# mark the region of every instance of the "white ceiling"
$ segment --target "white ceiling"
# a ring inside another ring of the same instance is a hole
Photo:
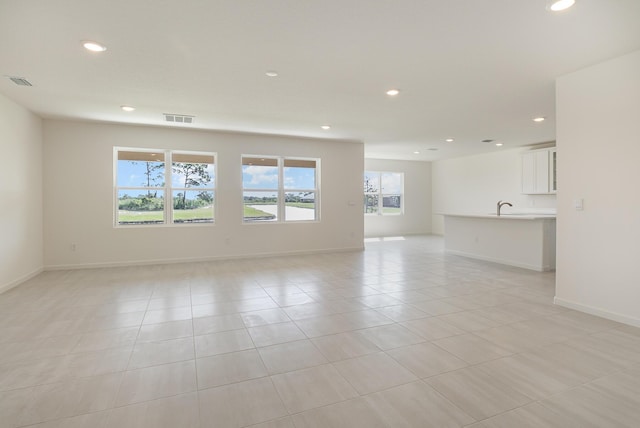
[[[193,125],[172,125],[182,127],[345,139],[364,141],[366,157],[397,159],[432,160],[555,140],[554,77],[640,49],[640,0],[578,0],[574,8],[558,14],[546,11],[546,0],[61,0],[0,0],[0,75],[25,77],[34,87],[19,87],[6,78],[0,78],[0,92],[41,116],[158,125],[166,125],[162,113],[196,115]],[[106,44],[108,51],[97,54],[83,50],[80,40],[93,40]],[[504,143],[503,148],[480,142],[487,138]],[[401,94],[391,99],[384,92],[399,87]],[[137,107],[129,114],[120,109],[121,104]],[[280,75],[274,79],[265,75],[266,70],[276,70]],[[539,125],[531,119],[540,115],[548,119]],[[328,132],[319,128],[324,123],[333,126]]]

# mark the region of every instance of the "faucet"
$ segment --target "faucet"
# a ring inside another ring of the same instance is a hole
[[[497,216],[500,216],[501,214],[501,208],[503,205],[507,205],[511,207],[513,206],[511,203],[504,201],[501,200],[497,202]]]

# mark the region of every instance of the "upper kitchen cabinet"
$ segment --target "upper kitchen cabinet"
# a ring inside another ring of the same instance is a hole
[[[557,188],[556,169],[557,161],[556,156],[556,147],[542,149],[529,151],[522,154],[522,194],[551,194],[556,193]]]

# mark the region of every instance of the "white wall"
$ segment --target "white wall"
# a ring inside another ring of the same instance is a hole
[[[0,151],[2,155],[2,164],[0,168],[0,199],[2,208],[0,212],[0,292],[7,290],[41,271],[43,266],[42,207],[42,119],[0,94]]]
[[[640,320],[640,50],[632,54],[599,64],[557,79],[557,142],[559,165],[557,268],[556,303],[639,326]],[[573,207],[573,200],[584,198],[584,211],[576,211]]]
[[[363,145],[359,143],[273,136],[210,132],[170,128],[46,120],[44,125],[45,263],[46,268],[74,267],[169,261],[208,259],[363,248],[362,182],[363,168]],[[216,225],[190,225],[163,227],[113,227],[113,146],[210,151],[218,152]],[[298,156],[321,158],[321,221],[317,223],[259,224],[242,224],[242,178],[240,162],[241,154]],[[77,246],[72,252],[71,243]]]
[[[365,159],[365,170],[383,172],[404,172],[404,214],[400,216],[379,216],[369,215],[365,216],[365,237],[395,236],[414,234],[428,234],[431,230],[431,162]]]
[[[556,195],[527,195],[521,194],[521,152],[531,149],[526,148],[512,149],[496,148],[496,152],[458,158],[436,161],[432,164],[433,196],[433,233],[442,235],[444,231],[444,225],[442,213],[468,214],[473,213],[481,214],[496,213],[496,203],[500,200],[508,201],[513,204],[513,210],[534,212],[543,212],[556,207]],[[559,161],[559,169],[565,168]]]

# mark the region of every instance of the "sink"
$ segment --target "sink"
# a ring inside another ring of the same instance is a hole
[[[500,216],[532,216],[537,214],[527,213],[501,213]],[[494,212],[495,213],[489,213],[489,215],[497,216],[498,215]]]
[[[556,217],[556,214],[548,213],[501,213],[500,217],[536,217],[534,218],[543,217]],[[488,215],[497,217],[497,215],[494,211],[494,213],[489,213]]]

